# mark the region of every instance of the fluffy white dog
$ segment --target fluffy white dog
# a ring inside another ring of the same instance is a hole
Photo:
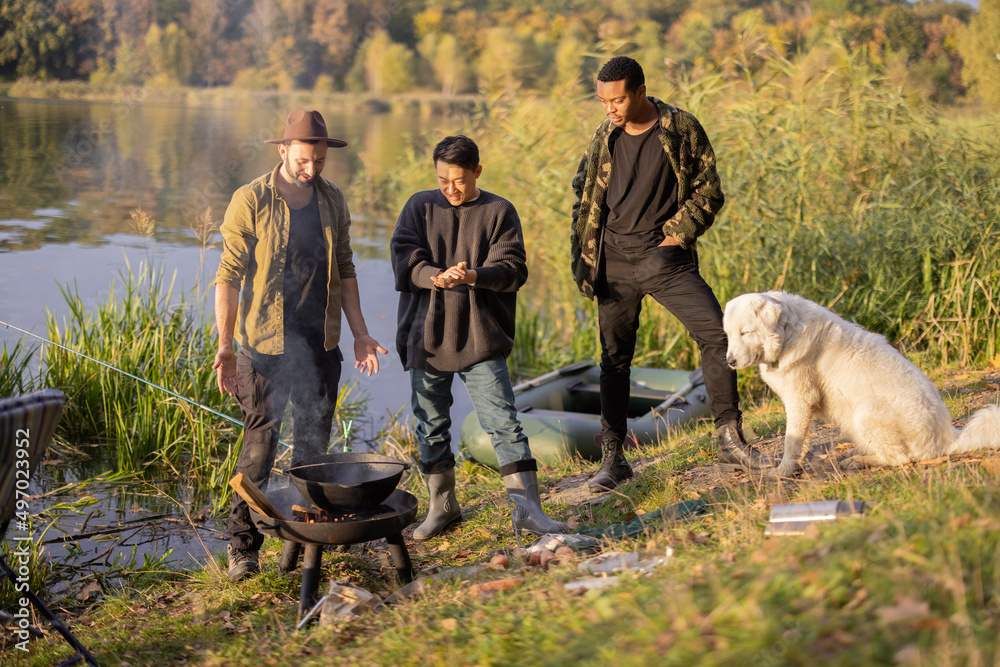
[[[872,333],[843,319],[822,306],[794,294],[776,291],[745,294],[730,301],[725,308],[724,326],[728,339],[727,363],[736,370],[758,365],[763,380],[775,391],[785,406],[787,426],[782,460],[773,474],[784,477],[796,472],[813,418],[822,418],[836,425],[856,445],[848,466],[897,465],[985,448],[1000,448],[1000,407],[990,406],[977,412],[960,433],[952,424],[951,415],[931,381],[878,334]]]

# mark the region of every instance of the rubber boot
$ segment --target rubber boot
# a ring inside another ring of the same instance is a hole
[[[733,421],[725,424],[716,430],[716,434],[718,445],[718,462],[739,465],[749,470],[760,470],[774,467],[772,458],[764,455],[758,450],[747,443],[743,434],[741,421]]]
[[[587,484],[591,493],[600,493],[612,490],[625,481],[633,477],[633,472],[624,455],[622,440],[613,435],[600,434],[594,439],[600,439],[600,445],[602,453],[601,465],[599,469]]]
[[[512,521],[515,532],[519,535],[524,532],[540,535],[548,533],[564,533],[569,531],[566,524],[552,519],[546,515],[542,507],[537,480],[537,472],[533,470],[523,470],[505,475],[503,481],[508,495],[514,506],[512,510]]]
[[[462,513],[455,492],[455,469],[451,468],[443,472],[431,473],[426,476],[429,495],[429,507],[427,515],[422,524],[413,532],[413,539],[417,541],[426,540],[442,532],[449,526],[462,520]]]

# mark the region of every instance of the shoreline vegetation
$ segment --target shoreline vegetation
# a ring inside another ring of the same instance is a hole
[[[278,91],[254,90],[224,86],[211,88],[188,86],[169,87],[117,85],[110,83],[96,85],[83,81],[61,81],[30,79],[20,79],[13,82],[0,82],[0,98],[45,101],[72,101],[135,105],[214,107],[226,107],[238,103],[266,104],[290,109],[308,106],[320,108],[324,111],[362,111],[366,113],[415,113],[422,117],[449,112],[471,114],[485,107],[488,97],[474,94],[444,94],[437,92],[418,92],[385,94],[334,92],[320,92],[305,90]]]
[[[202,569],[145,574],[105,588],[99,601],[73,606],[73,629],[93,653],[133,664],[327,664],[335,658],[354,664],[752,664],[992,664],[1000,655],[1000,461],[994,451],[909,467],[812,477],[777,486],[716,471],[711,426],[702,423],[640,448],[634,457],[647,463],[634,480],[593,505],[579,505],[552,493],[545,502],[552,517],[591,526],[609,525],[692,497],[707,499],[710,511],[687,522],[664,524],[635,539],[608,541],[604,548],[662,556],[669,545],[676,551],[670,565],[647,577],[628,577],[619,587],[573,595],[562,586],[578,576],[572,561],[550,570],[531,566],[512,574],[524,582],[493,597],[473,595],[467,584],[501,574],[468,575],[354,622],[295,632],[298,577],[277,572],[278,543],[269,540],[263,575],[245,584],[229,584],[218,571],[219,553]],[[696,113],[712,139],[728,204],[698,246],[702,271],[722,302],[744,292],[779,288],[801,294],[886,337],[938,383],[956,422],[1000,397],[1000,158],[997,114],[956,120],[903,94],[877,66],[834,43],[788,60],[750,38],[735,52],[736,78],[717,73],[660,84],[649,93]],[[483,147],[483,187],[513,200],[523,221],[531,277],[519,311],[515,349],[509,360],[516,378],[528,377],[597,354],[595,305],[578,296],[568,271],[570,181],[590,134],[602,118],[598,104],[588,97],[501,96],[457,123]],[[103,379],[66,380],[73,395],[91,395],[92,422],[110,436],[136,439],[127,462],[139,471],[169,450],[203,486],[219,474],[230,450],[195,453],[187,436],[159,436],[159,414],[135,388],[92,386]],[[456,531],[411,550],[418,568],[481,564],[497,550],[514,548],[500,478],[480,466],[462,462],[458,495],[470,516]],[[136,277],[134,319],[108,320],[113,309],[73,316],[105,336],[114,363],[144,340],[157,359],[174,349],[163,334],[176,335],[188,354],[201,355],[198,329],[173,306],[152,308],[169,287]],[[871,513],[803,538],[764,539],[763,528],[771,505],[822,499],[865,500]],[[646,309],[635,365],[693,369],[698,351],[678,323],[659,309]],[[347,579],[381,595],[396,588],[380,542],[325,558],[324,578]],[[784,412],[752,371],[739,374],[747,423],[773,448],[784,434]],[[413,191],[426,188],[427,151],[436,138],[424,137],[377,186],[388,211],[396,211]],[[25,657],[6,644],[0,654],[33,666],[58,662],[66,653],[56,637],[34,643]],[[593,471],[595,465],[569,459],[538,472],[543,489]],[[173,364],[195,397],[208,397],[213,381],[202,364]],[[413,457],[413,436],[398,422],[381,443],[401,458]],[[830,459],[841,459],[846,442],[822,424],[814,437],[827,443]],[[426,506],[426,489],[413,472],[403,484]],[[147,430],[129,428],[124,419],[146,420]],[[199,419],[190,432],[219,430]],[[87,377],[86,364],[65,371]]]

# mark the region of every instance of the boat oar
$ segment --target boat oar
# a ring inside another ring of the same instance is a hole
[[[546,383],[564,376],[589,367],[594,365],[595,361],[583,361],[560,368],[530,380],[525,381],[513,387],[513,393],[518,394],[530,388],[539,386]]]
[[[684,399],[685,395],[696,386],[704,383],[703,374],[703,369],[700,367],[691,372],[688,383],[677,392],[672,395],[660,404],[650,410],[657,417],[665,413],[670,406]]]

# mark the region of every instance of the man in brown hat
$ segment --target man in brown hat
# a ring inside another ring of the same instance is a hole
[[[283,413],[290,396],[293,404],[294,436],[293,465],[327,452],[343,359],[339,347],[342,309],[354,336],[355,367],[370,375],[379,371],[378,353],[388,353],[369,335],[362,313],[350,239],[350,217],[344,193],[338,186],[320,177],[328,147],[345,147],[347,142],[330,138],[320,112],[296,110],[287,117],[283,138],[264,142],[277,144],[281,162],[272,171],[235,191],[222,224],[223,252],[216,278],[215,309],[219,348],[213,364],[220,390],[237,398],[244,418],[243,444],[236,470],[263,490],[274,462]],[[251,522],[247,505],[237,494],[233,499],[229,520],[228,575],[235,582],[259,570],[258,553],[264,538]],[[233,351],[234,332],[241,346],[238,355]]]

